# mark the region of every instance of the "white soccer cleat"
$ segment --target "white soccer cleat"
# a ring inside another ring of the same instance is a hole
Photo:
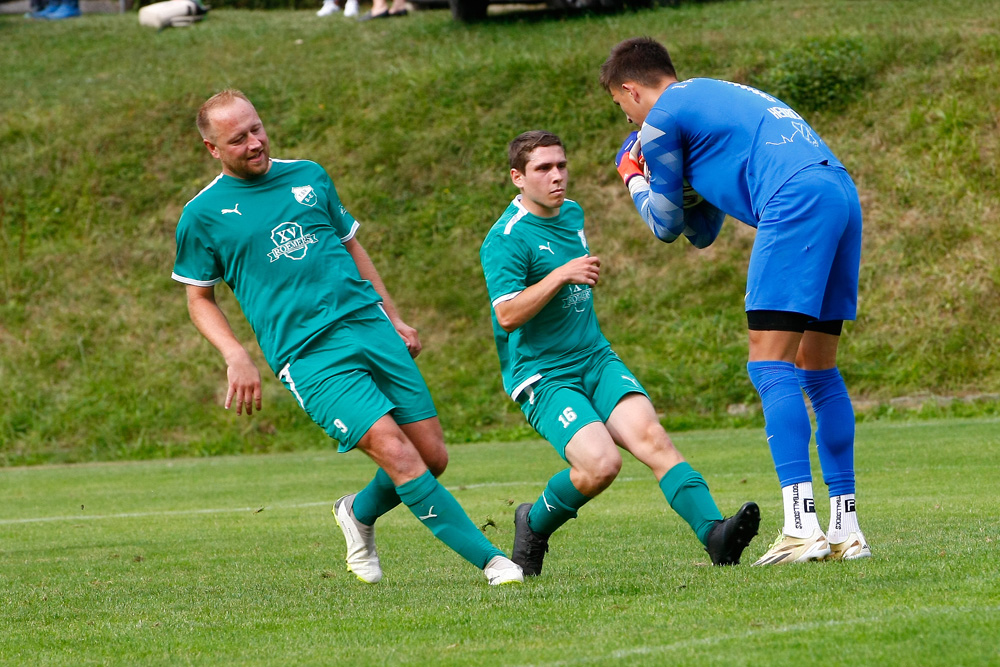
[[[794,563],[823,560],[831,551],[827,538],[820,529],[816,529],[808,538],[796,538],[780,533],[775,541],[764,555],[752,565],[757,566]]]
[[[359,5],[358,0],[347,0],[344,9],[344,17],[353,17],[358,15],[359,11]]]
[[[350,494],[339,499],[335,504],[332,511],[336,521],[343,533],[346,541],[347,547],[346,561],[348,570],[354,573],[358,579],[366,583],[374,584],[380,581],[383,575],[375,544],[374,527],[363,524],[355,518],[352,511],[355,494]]]
[[[847,539],[842,542],[836,543],[830,543],[830,554],[826,556],[825,560],[853,560],[872,557],[872,554],[866,540],[860,531],[850,533]]]
[[[496,556],[488,562],[483,571],[491,586],[519,583],[523,583],[524,579],[523,573],[521,567],[516,564],[505,556]]]
[[[340,7],[336,4],[334,0],[324,0],[322,7],[317,12],[317,16],[322,17],[331,15],[340,11]]]

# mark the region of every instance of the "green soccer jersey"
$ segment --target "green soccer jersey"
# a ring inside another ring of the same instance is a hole
[[[508,335],[498,324],[495,312],[496,305],[514,298],[526,288],[538,282],[558,267],[589,252],[584,230],[584,216],[581,207],[574,201],[566,200],[556,217],[541,218],[527,211],[517,196],[489,232],[481,248],[480,256],[491,303],[492,323],[505,391],[515,400],[523,389],[546,375],[563,368],[571,367],[592,356],[594,352],[610,345],[600,330],[593,307],[591,287],[584,285],[565,285],[532,319]]]
[[[221,174],[185,206],[176,230],[177,253],[172,277],[181,283],[207,287],[224,280],[232,289],[271,368],[276,373],[318,333],[354,311],[382,301],[370,282],[361,278],[355,263],[343,244],[355,235],[358,224],[342,205],[332,182],[321,165],[305,160],[273,160],[268,173],[258,178],[245,180]]]

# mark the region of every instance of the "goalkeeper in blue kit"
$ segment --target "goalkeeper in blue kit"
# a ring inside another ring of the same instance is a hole
[[[745,300],[749,337],[748,374],[762,401],[768,443],[782,490],[785,523],[776,540],[755,565],[870,557],[871,552],[858,524],[855,496],[853,407],[837,365],[837,351],[844,320],[856,318],[862,227],[862,213],[856,188],[846,170],[807,122],[785,103],[761,91],[738,83],[701,78],[679,81],[667,49],[650,38],[632,38],[616,45],[600,70],[600,82],[631,122],[640,126],[621,148],[615,162],[639,213],[656,237],[669,243],[683,235],[698,249],[713,243],[727,214],[757,229],[749,263]],[[809,455],[811,426],[802,390],[811,401],[817,420],[816,443],[824,480],[829,488],[831,515],[825,534],[816,516]]]
[[[613,350],[599,328],[593,306],[592,291],[600,275],[600,259],[589,252],[581,206],[566,198],[567,160],[559,137],[544,131],[531,131],[516,137],[509,146],[510,176],[520,192],[489,232],[479,252],[492,306],[492,323],[505,391],[518,403],[530,424],[548,440],[570,467],[552,477],[535,503],[523,503],[515,509],[515,541],[511,558],[528,575],[540,575],[550,536],[614,481],[622,462],[619,446],[650,468],[669,504],[688,523],[716,565],[735,564],[757,531],[760,513],[755,503],[747,502],[733,517],[723,520],[703,477],[684,460],[659,422],[646,391]]]

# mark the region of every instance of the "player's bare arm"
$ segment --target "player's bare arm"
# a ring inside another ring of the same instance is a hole
[[[401,318],[390,295],[373,262],[359,241],[353,238],[344,244],[357,265],[360,276],[371,283],[376,291],[382,298],[383,307],[392,324],[403,340],[412,357],[416,357],[422,349],[417,330],[404,322]]]
[[[554,270],[537,283],[526,288],[514,298],[495,305],[497,321],[503,329],[509,333],[524,325],[542,310],[564,285],[573,284],[595,286],[599,280],[600,259],[589,254],[570,261]]]
[[[225,405],[228,410],[235,401],[237,415],[242,414],[244,407],[248,416],[252,414],[255,407],[259,411],[262,406],[261,381],[260,375],[248,352],[238,340],[224,314],[215,299],[214,287],[206,287],[187,285],[186,289],[189,314],[193,323],[199,331],[222,355],[227,365],[228,390]]]

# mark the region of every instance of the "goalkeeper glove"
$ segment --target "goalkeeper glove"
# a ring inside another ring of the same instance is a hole
[[[642,162],[641,145],[639,139],[638,132],[633,131],[626,139],[616,156],[615,161],[618,172],[626,185],[635,176],[644,176],[644,172]]]

